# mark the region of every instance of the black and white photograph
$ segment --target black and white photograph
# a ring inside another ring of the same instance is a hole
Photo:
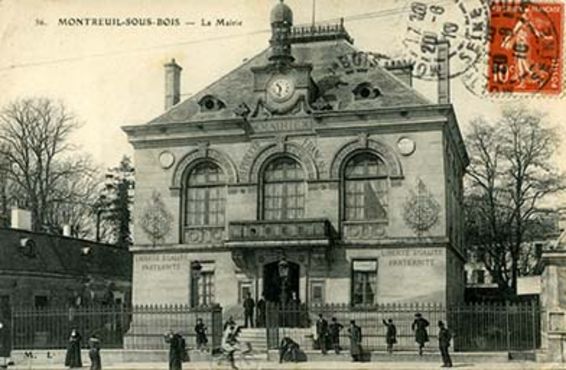
[[[0,369],[19,370],[107,369],[120,370],[277,370],[434,369],[448,367],[483,370],[566,369],[566,90],[564,82],[565,0],[0,0]]]

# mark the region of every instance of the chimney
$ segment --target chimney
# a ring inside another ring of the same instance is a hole
[[[63,236],[70,237],[71,235],[71,226],[68,224],[64,224],[63,227]]]
[[[11,213],[11,226],[13,229],[17,229],[31,231],[32,229],[32,224],[31,219],[32,221],[31,213],[30,211],[18,208],[12,208]]]
[[[441,41],[437,44],[438,48],[438,104],[450,104],[450,82],[449,77],[450,73],[449,66],[449,45],[447,41]]]
[[[164,65],[165,69],[165,110],[169,109],[180,101],[180,76],[182,69],[176,62],[174,58],[170,62]]]

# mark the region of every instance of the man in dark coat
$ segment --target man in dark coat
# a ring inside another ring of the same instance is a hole
[[[174,333],[171,331],[165,335],[165,342],[169,344],[169,370],[182,370],[182,363],[186,356],[185,340],[180,333]]]
[[[351,320],[351,324],[348,330],[350,337],[350,350],[353,361],[357,362],[361,361],[362,355],[362,346],[361,348],[362,335],[361,328],[355,324],[355,320]]]
[[[253,317],[255,305],[255,303],[250,294],[248,293],[243,303],[244,310],[245,322],[244,327],[248,329],[248,321],[251,328],[252,326],[253,328]]]
[[[449,353],[450,342],[452,338],[451,332],[447,329],[442,321],[438,321],[439,331],[438,337],[439,343],[439,348],[442,356],[443,362],[442,367],[452,367],[452,362]]]
[[[194,330],[195,330],[196,338],[197,349],[201,350],[205,349],[208,342],[207,336],[206,334],[207,328],[204,324],[201,318],[198,318]]]
[[[65,361],[65,366],[72,368],[78,368],[82,367],[81,354],[81,336],[75,328],[73,328],[70,335],[66,354]]]
[[[90,370],[100,370],[102,369],[101,365],[100,346],[100,341],[97,336],[93,334],[89,339],[89,356],[91,363]]]
[[[393,353],[393,345],[397,342],[396,339],[396,327],[393,323],[393,319],[388,319],[387,321],[383,320],[383,324],[387,327],[386,337],[387,349],[388,353]]]
[[[329,330],[330,340],[334,349],[336,354],[339,354],[341,349],[340,344],[340,332],[343,328],[342,324],[338,323],[336,317],[332,317],[331,321],[332,321],[330,325],[329,326]]]
[[[429,327],[429,322],[425,319],[424,319],[420,313],[416,313],[414,322],[412,324],[412,329],[415,333],[415,340],[419,345],[419,355],[422,356],[425,343],[429,341],[427,330],[428,325]]]
[[[322,314],[319,314],[319,318],[316,323],[316,330],[318,341],[322,354],[326,354],[327,352],[328,330],[328,323],[324,318]]]
[[[261,297],[258,301],[256,305],[256,319],[257,327],[264,327],[265,325],[266,313],[266,304],[263,293]]]

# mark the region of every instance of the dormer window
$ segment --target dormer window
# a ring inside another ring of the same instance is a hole
[[[209,112],[218,111],[224,108],[225,108],[225,103],[219,99],[214,96],[210,95],[207,95],[200,99],[198,103],[200,107],[201,112]]]
[[[21,238],[19,247],[22,254],[28,257],[32,258],[36,257],[36,246],[35,241],[29,238]]]
[[[356,86],[356,88],[352,91],[355,96],[355,99],[358,100],[374,99],[381,95],[381,93],[379,89],[372,86],[372,84],[367,82],[365,82]]]

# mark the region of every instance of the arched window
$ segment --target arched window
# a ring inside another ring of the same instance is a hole
[[[185,226],[200,226],[204,225],[215,226],[219,226],[224,224],[225,205],[225,175],[221,168],[213,162],[206,161],[197,165],[189,172],[187,180],[185,211]]]
[[[263,219],[270,220],[297,219],[304,217],[305,189],[305,174],[301,165],[295,160],[289,157],[280,157],[271,161],[265,168],[263,172]]]
[[[364,152],[356,155],[349,159],[344,168],[344,219],[347,221],[356,221],[387,220],[387,169],[385,164],[380,158],[373,154]]]

